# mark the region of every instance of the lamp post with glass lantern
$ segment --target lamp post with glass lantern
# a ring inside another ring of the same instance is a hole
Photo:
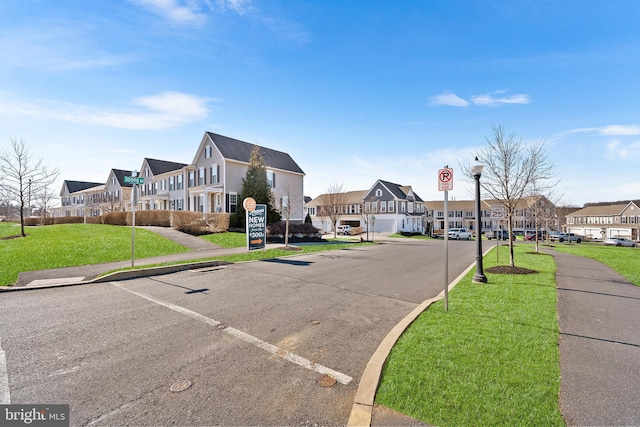
[[[480,178],[484,166],[480,164],[477,157],[475,159],[475,163],[472,167],[472,174],[475,180],[475,194],[476,216],[476,272],[472,278],[472,282],[477,283],[487,283],[488,281],[483,271],[483,261],[481,235],[482,237],[481,228],[481,210],[480,187]]]

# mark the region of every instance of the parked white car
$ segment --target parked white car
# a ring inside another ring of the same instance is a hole
[[[608,238],[603,241],[604,245],[614,246],[631,247],[636,247],[636,243],[628,239],[624,238]]]
[[[462,239],[470,240],[471,236],[471,235],[470,231],[469,233],[466,228],[451,228],[453,229],[449,229],[448,234],[449,239],[461,240]]]
[[[573,233],[560,233],[556,234],[550,234],[550,240],[553,241],[565,242],[566,241],[580,243],[584,240],[584,237]]]
[[[352,230],[352,227],[349,225],[340,225],[338,226],[337,227],[337,234],[350,235]]]

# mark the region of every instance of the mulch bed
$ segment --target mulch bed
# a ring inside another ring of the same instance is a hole
[[[539,272],[521,267],[501,266],[496,266],[485,269],[485,271],[494,274],[536,274]]]

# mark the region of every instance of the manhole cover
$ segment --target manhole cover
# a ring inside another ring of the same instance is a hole
[[[321,386],[326,387],[330,387],[334,385],[335,385],[336,381],[335,377],[329,374],[324,374],[326,375],[321,376],[318,381]]]
[[[192,384],[190,381],[186,380],[180,380],[171,385],[170,390],[173,392],[181,392],[189,388]]]

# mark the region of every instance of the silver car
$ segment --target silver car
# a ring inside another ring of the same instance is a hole
[[[616,238],[607,238],[603,243],[608,246],[613,246],[632,247],[636,247],[636,243],[628,239],[615,237]]]

